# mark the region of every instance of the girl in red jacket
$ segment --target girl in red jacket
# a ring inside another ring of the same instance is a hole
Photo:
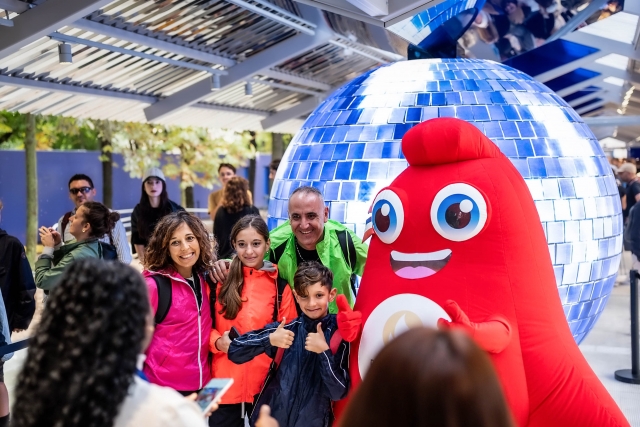
[[[244,427],[244,415],[251,413],[254,395],[258,394],[268,372],[271,359],[264,354],[255,358],[249,363],[237,365],[228,360],[227,353],[231,340],[228,335],[233,326],[240,335],[252,330],[263,328],[266,324],[285,319],[294,319],[297,315],[290,285],[283,286],[280,305],[275,306],[278,295],[278,275],[277,266],[264,259],[270,244],[268,228],[263,219],[255,215],[248,215],[239,220],[232,229],[230,239],[237,255],[231,263],[229,274],[225,282],[217,287],[215,307],[215,325],[210,334],[210,348],[214,354],[212,366],[213,376],[220,378],[234,378],[234,383],[224,396],[218,409],[209,419],[210,426],[219,427]]]

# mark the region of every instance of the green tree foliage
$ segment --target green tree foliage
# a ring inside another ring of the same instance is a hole
[[[114,133],[112,140],[113,152],[122,154],[125,162],[124,169],[134,177],[141,177],[147,168],[160,165],[163,155],[166,155],[163,171],[168,178],[179,178],[183,189],[197,184],[211,189],[218,181],[217,170],[220,163],[230,163],[236,165],[244,165],[246,160],[255,156],[255,150],[250,147],[245,136],[235,132],[216,129],[196,128],[185,128],[136,123],[128,123]]]

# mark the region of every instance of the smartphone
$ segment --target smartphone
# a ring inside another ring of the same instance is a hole
[[[229,332],[229,339],[232,341],[240,336],[240,334],[236,328],[232,326]]]
[[[212,405],[218,402],[224,394],[230,387],[233,384],[234,380],[230,378],[214,378],[206,384],[204,388],[199,392],[196,398],[196,402],[204,413],[208,412]]]

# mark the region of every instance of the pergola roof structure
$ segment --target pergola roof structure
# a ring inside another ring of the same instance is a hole
[[[0,9],[9,10],[8,18],[0,28],[0,109],[24,112],[126,121],[148,121],[165,124],[295,132],[301,124],[301,117],[308,113],[334,89],[355,76],[386,62],[403,59],[395,53],[366,45],[333,30],[323,12],[313,7],[286,0],[220,0],[216,1],[198,0],[149,1],[131,0],[45,0],[31,4],[17,0],[0,0]],[[58,45],[62,42],[71,44],[73,53],[73,64],[59,64]]]
[[[296,133],[305,118],[331,91],[358,75],[387,62],[401,60],[402,43],[384,29],[289,0],[13,0],[0,0],[0,110],[126,121],[146,121],[163,124]],[[613,136],[631,144],[640,144],[640,97],[639,2],[627,0],[624,11],[573,32],[574,28],[606,0],[592,0],[591,5],[573,19],[543,47],[516,57],[512,64],[550,86],[582,115],[599,137]],[[59,63],[58,44],[69,43],[73,52],[73,64]],[[427,0],[411,0],[422,5]]]

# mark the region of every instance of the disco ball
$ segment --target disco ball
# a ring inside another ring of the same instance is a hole
[[[279,168],[270,197],[268,225],[271,229],[287,220],[287,204],[290,193],[299,186],[310,185],[321,190],[330,209],[330,218],[346,224],[362,237],[371,201],[380,189],[388,185],[408,165],[401,151],[401,137],[415,124],[435,117],[456,117],[472,123],[492,140],[511,161],[526,181],[537,207],[547,240],[561,301],[574,338],[580,344],[604,309],[614,283],[621,256],[623,224],[618,190],[608,162],[594,135],[576,112],[555,93],[529,76],[510,67],[490,61],[469,59],[426,59],[392,63],[373,70],[344,85],[323,102],[309,117],[290,143]]]

